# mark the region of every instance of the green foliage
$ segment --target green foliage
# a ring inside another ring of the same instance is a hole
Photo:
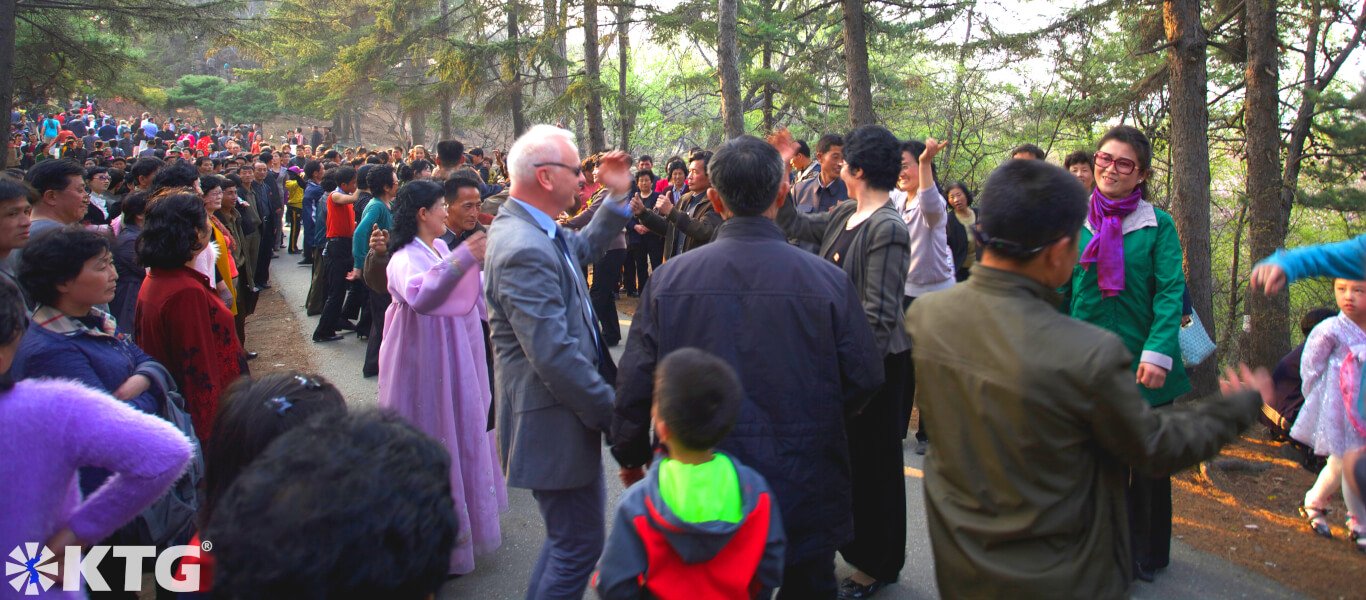
[[[187,75],[178,79],[175,86],[166,90],[167,100],[167,108],[173,109],[177,108],[194,107],[209,113],[216,112],[216,100],[227,85],[227,81],[220,77],[205,75]]]
[[[274,94],[263,89],[252,81],[241,81],[226,86],[215,100],[215,113],[222,116],[230,123],[259,123],[270,119],[280,114],[281,110]]]

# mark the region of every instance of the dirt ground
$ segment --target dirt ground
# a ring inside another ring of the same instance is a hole
[[[293,369],[311,373],[317,370],[309,346],[311,337],[303,330],[300,322],[288,306],[283,296],[275,288],[261,291],[256,311],[247,321],[246,350],[258,352],[258,358],[248,363],[253,375],[257,375]]]
[[[1268,440],[1264,427],[1256,424],[1244,438],[1224,449],[1216,465],[1231,459],[1234,469],[1211,468],[1185,471],[1173,478],[1174,535],[1192,547],[1223,558],[1317,599],[1360,598],[1366,595],[1360,583],[1366,580],[1366,556],[1353,550],[1344,525],[1346,511],[1340,497],[1332,504],[1333,541],[1313,535],[1296,511],[1316,477],[1286,455],[1286,445]]]

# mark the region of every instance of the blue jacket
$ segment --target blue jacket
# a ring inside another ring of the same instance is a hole
[[[123,334],[107,335],[85,331],[57,332],[43,326],[43,314],[52,310],[40,305],[22,340],[10,372],[14,380],[42,378],[75,380],[88,386],[111,394],[133,375],[146,372],[147,364],[155,361]],[[126,402],[144,413],[157,414],[162,393],[154,383],[144,393]],[[96,468],[81,469],[81,489],[87,494],[98,488],[108,476],[108,471]],[[108,316],[96,309],[95,314],[99,319]],[[149,375],[149,379],[155,383],[156,378]]]
[[[1316,277],[1330,277],[1357,280],[1366,279],[1366,234],[1346,241],[1299,248],[1292,250],[1280,250],[1260,263],[1268,263],[1278,265],[1285,273],[1288,284],[1300,279]]]
[[[641,465],[650,459],[650,413],[656,363],[676,348],[693,347],[713,353],[734,366],[745,390],[736,426],[717,448],[761,473],[770,485],[779,503],[788,539],[788,564],[810,560],[853,539],[850,468],[844,417],[859,412],[884,381],[883,361],[860,300],[847,274],[833,263],[789,245],[777,223],[762,217],[738,217],[725,221],[712,242],[666,261],[654,274],[641,296],[620,365],[611,438],[614,454],[623,466]]]

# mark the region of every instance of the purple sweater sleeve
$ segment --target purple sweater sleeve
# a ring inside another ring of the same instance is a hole
[[[167,422],[158,417],[142,413],[106,395],[90,389],[73,386],[61,403],[64,426],[55,430],[65,432],[65,447],[68,463],[74,468],[97,466],[111,471],[113,475],[75,510],[67,524],[80,540],[91,543],[102,540],[129,521],[164,493],[182,473],[192,454],[192,448],[187,438]]]

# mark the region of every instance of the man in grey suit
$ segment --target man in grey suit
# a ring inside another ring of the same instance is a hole
[[[499,444],[508,486],[532,489],[546,525],[546,539],[528,585],[527,600],[581,598],[605,542],[605,489],[601,465],[602,435],[610,429],[613,408],[615,369],[602,340],[580,267],[601,257],[629,220],[627,200],[632,183],[628,159],[619,152],[609,154],[597,175],[608,191],[592,221],[578,234],[560,228],[553,219],[574,204],[580,177],[578,152],[570,131],[539,124],[521,137],[509,150],[510,195],[490,227],[486,257],[486,293],[495,364]]]

